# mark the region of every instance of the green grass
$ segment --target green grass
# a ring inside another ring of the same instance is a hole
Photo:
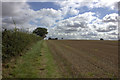
[[[86,74],[90,77],[94,77],[94,73],[90,72],[89,72]]]
[[[35,78],[39,76],[37,73],[38,73],[38,69],[37,71],[36,66],[40,66],[35,63],[38,62],[34,60],[39,57],[38,56],[40,53],[41,55],[40,50],[41,46],[43,41],[40,41],[32,47],[30,51],[29,51],[22,57],[18,60],[16,65],[17,67],[13,70],[12,75],[13,73],[13,77],[22,78]]]
[[[43,40],[36,43],[36,44],[32,46],[31,50],[30,50],[22,56],[19,58],[18,59],[15,65],[15,68],[14,69],[10,68],[12,69],[9,75],[3,77],[6,78],[4,77],[11,78],[56,78],[60,77],[60,73],[59,72],[56,64],[55,63],[51,54],[45,41]]]
[[[45,41],[43,43],[43,50],[42,48],[43,51],[41,52],[46,53],[42,56],[44,56],[44,58],[46,65],[45,67],[46,71],[46,75],[43,77],[52,78],[57,78],[61,77],[61,76],[58,69],[57,64],[56,66],[52,55],[51,54],[51,53]]]

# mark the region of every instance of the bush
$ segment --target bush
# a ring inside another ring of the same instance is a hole
[[[105,40],[102,38],[100,38],[100,40]]]
[[[30,44],[37,41],[42,39],[42,38],[37,36],[33,34],[29,34],[24,32],[16,31],[4,30],[2,33],[2,56],[3,62],[6,60],[8,60],[15,56],[20,55],[20,54],[24,49],[26,47]]]

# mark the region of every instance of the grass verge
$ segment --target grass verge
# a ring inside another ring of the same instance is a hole
[[[9,75],[4,75],[3,79],[4,78],[59,78],[60,76],[60,74],[56,65],[55,64],[51,54],[45,41],[43,40],[38,42],[30,48],[32,49],[30,50],[22,56],[15,61],[17,62],[15,62],[13,67],[13,63],[7,65],[10,66],[5,69],[9,68],[10,72],[9,71]]]

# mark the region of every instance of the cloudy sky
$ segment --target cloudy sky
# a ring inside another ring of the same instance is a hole
[[[31,31],[38,27],[42,27],[47,28],[49,33],[48,33],[47,37],[70,39],[89,39],[91,40],[103,38],[107,40],[116,40],[118,37],[118,2],[119,0],[77,0],[52,0],[54,1],[49,0],[38,2],[38,0],[35,0],[34,2],[31,0],[17,0],[17,2],[9,0],[4,0],[4,1],[2,4],[2,26],[3,28],[12,29],[15,27],[12,20],[14,20],[15,21],[18,28],[27,30]]]

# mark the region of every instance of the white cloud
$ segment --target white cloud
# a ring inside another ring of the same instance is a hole
[[[99,8],[100,7],[105,8],[105,7],[109,8],[113,10],[113,9],[117,9],[118,5],[117,7],[117,2],[119,2],[120,0],[69,0],[65,1],[59,1],[56,3],[62,7],[66,7],[79,8],[85,6],[89,8]]]
[[[97,17],[93,16],[96,14],[91,12],[85,12],[87,13],[77,15],[77,16],[66,19],[58,22],[57,25],[57,26],[61,27],[59,26],[64,27],[71,27],[76,28],[80,27],[83,28],[87,28],[87,24],[90,24],[92,20],[97,19]]]
[[[110,14],[106,14],[108,15],[104,16],[102,20],[98,20],[94,22],[94,25],[97,26],[96,29],[98,32],[108,32],[116,30],[118,30],[118,20],[119,22],[118,14],[114,13]]]
[[[69,14],[72,15],[77,15],[79,12],[79,10],[72,8],[71,10],[70,8]]]
[[[44,8],[37,11],[32,10],[29,5],[25,2],[15,2],[17,3],[7,2],[3,3],[3,12],[2,10],[3,18],[3,27],[6,27],[10,29],[15,27],[14,26],[12,19],[13,16],[13,18],[19,28],[26,29],[30,28],[28,29],[31,31],[37,27],[39,26],[31,24],[30,23],[31,21],[35,23],[35,24],[39,24],[48,28],[49,30],[49,34],[46,36],[63,38],[70,39],[98,39],[102,37],[105,39],[115,39],[117,38],[118,30],[117,22],[118,20],[118,14],[114,13],[106,15],[103,19],[99,19],[97,14],[92,12],[88,12],[81,14],[79,14],[79,10],[76,8],[79,8],[83,6],[86,6],[90,8],[97,7],[108,7],[112,10],[115,6],[114,5],[117,0],[112,0],[112,4],[110,1],[110,3],[106,1],[100,0],[100,2],[94,0],[95,1],[93,4],[93,0],[88,1],[83,0],[79,1],[76,1],[72,0],[70,1],[56,2],[62,7],[58,10],[48,8],[46,9]],[[63,20],[67,15],[74,16],[67,19]],[[49,29],[54,25],[56,26],[52,29]],[[25,1],[27,0],[22,0]],[[55,22],[58,21],[60,22]],[[22,27],[23,26],[25,27]]]
[[[116,6],[118,1],[119,2],[120,1],[120,0],[101,0],[99,1],[92,6],[97,8],[98,7],[107,7],[111,9],[114,9],[118,6]]]
[[[61,19],[61,15],[62,15],[60,10],[56,10],[51,8],[49,9],[50,8],[46,9],[43,8],[43,9],[37,11],[38,13],[38,15],[43,16],[41,17],[46,16],[59,19],[60,17]]]
[[[120,0],[4,0],[1,2],[55,2],[61,6],[62,7],[67,7],[65,6],[70,7],[76,8],[86,6],[90,8],[94,8],[97,7],[95,8],[102,7],[107,7],[111,9],[116,9],[117,7],[117,2],[119,2]]]
[[[37,15],[39,16],[35,17],[39,19],[37,22],[43,25],[43,26],[50,27],[54,25],[56,21],[56,20],[60,20],[63,19],[61,10],[55,10],[51,8],[52,9],[42,9],[37,11]]]
[[[50,27],[55,24],[55,19],[50,17],[45,16],[38,22],[43,26]]]
[[[117,22],[103,22],[103,20],[107,19],[105,20],[109,21],[108,20],[113,18],[113,15],[117,15],[115,17],[117,16],[118,17],[117,14],[109,14],[109,18],[106,18],[107,14],[103,19],[99,19],[95,14],[96,13],[89,12],[85,12],[87,13],[80,14],[74,17],[71,17],[71,18],[60,21],[57,24],[55,28],[54,26],[54,28],[50,30],[49,34],[47,36],[51,37],[55,37],[62,38],[62,37],[66,39],[98,39],[102,38],[107,39],[117,39],[118,33],[118,29]],[[117,19],[119,18],[115,18],[115,21],[117,21]]]
[[[77,15],[77,16],[67,19],[61,21],[57,23],[57,26],[50,31],[48,35],[48,36],[52,36],[50,37],[54,36],[59,37],[58,34],[53,34],[55,33],[59,33],[60,37],[72,39],[74,38],[74,39],[78,38],[76,39],[90,38],[90,35],[92,37],[97,35],[96,32],[92,32],[89,26],[88,25],[88,24],[97,17],[93,16],[95,14],[91,12],[85,12],[87,13]]]
[[[11,27],[10,29],[15,27],[13,23],[13,19],[17,25],[18,28],[20,25],[21,25],[25,27],[28,27],[25,25],[30,23],[30,21],[36,22],[34,23],[38,24],[41,24],[41,26],[52,27],[50,26],[54,25],[56,20],[61,20],[63,18],[62,15],[61,10],[55,10],[51,8],[52,9],[44,9],[44,8],[37,11],[35,11],[29,8],[31,7],[25,2],[3,2],[2,9],[2,18],[3,26],[4,26],[8,27],[6,28]],[[29,24],[28,26],[31,28],[31,27]]]

